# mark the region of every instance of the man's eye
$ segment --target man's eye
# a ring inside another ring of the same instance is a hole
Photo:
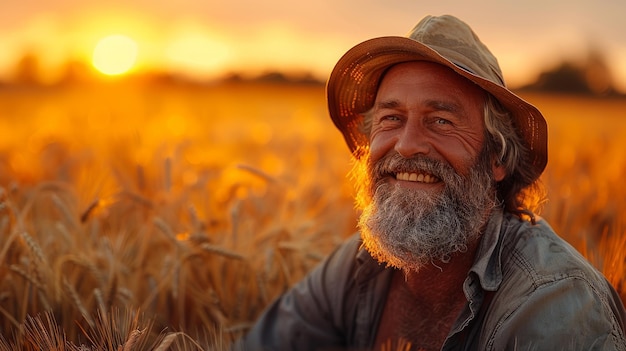
[[[447,124],[451,124],[451,122],[449,120],[441,118],[438,118],[436,121],[437,124],[442,124],[440,125]]]
[[[396,121],[400,119],[398,116],[394,115],[388,115],[384,116],[380,119],[383,120]]]

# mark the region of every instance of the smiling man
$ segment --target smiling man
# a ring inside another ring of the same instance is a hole
[[[547,163],[547,126],[541,112],[506,88],[496,59],[466,24],[452,16],[428,17],[419,22],[407,37],[386,37],[371,39],[352,48],[338,62],[329,79],[327,88],[330,116],[344,136],[356,160],[353,172],[358,189],[357,202],[362,211],[359,221],[359,233],[342,245],[310,274],[270,306],[239,346],[247,350],[333,350],[341,349],[386,350],[539,350],[582,349],[625,350],[624,329],[625,312],[620,298],[604,277],[568,244],[558,237],[546,222],[531,211],[541,193],[538,180]]]

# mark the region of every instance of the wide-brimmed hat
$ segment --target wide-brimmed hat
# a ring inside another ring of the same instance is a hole
[[[329,78],[326,89],[329,112],[334,124],[342,133],[350,149],[353,153],[369,143],[368,136],[364,134],[361,125],[363,121],[362,114],[372,108],[380,81],[385,71],[394,64],[412,61],[429,61],[449,67],[455,72],[473,82],[496,98],[504,108],[510,112],[513,124],[529,151],[525,160],[527,167],[531,168],[534,179],[538,178],[547,165],[547,123],[538,109],[509,90],[506,86],[497,60],[466,23],[453,16],[446,15],[437,17],[428,16],[421,20],[407,37],[391,36],[371,39],[354,46],[338,61]]]

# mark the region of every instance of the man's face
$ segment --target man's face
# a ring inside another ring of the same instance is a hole
[[[371,112],[372,126],[369,157],[356,167],[366,167],[366,171],[355,172],[362,187],[358,194],[364,205],[359,225],[367,248],[379,260],[401,269],[417,270],[429,263],[446,262],[453,253],[467,251],[469,243],[478,238],[488,215],[495,205],[494,183],[504,177],[504,171],[492,161],[484,146],[484,131],[483,116],[484,94],[481,89],[443,66],[425,62],[412,62],[396,65],[390,69],[381,82],[374,106]]]

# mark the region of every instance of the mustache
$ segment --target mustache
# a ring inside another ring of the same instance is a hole
[[[396,153],[392,153],[384,156],[375,163],[370,163],[370,174],[375,182],[388,176],[403,172],[427,173],[444,181],[458,178],[459,176],[453,167],[441,161],[424,156],[416,156],[412,158],[406,158]]]

